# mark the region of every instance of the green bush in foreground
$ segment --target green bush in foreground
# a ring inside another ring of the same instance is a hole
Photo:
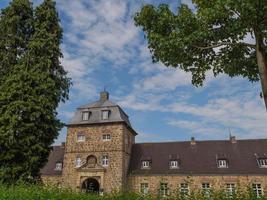
[[[0,200],[151,200],[162,199],[158,197],[144,196],[138,194],[130,193],[116,193],[108,194],[103,196],[88,194],[81,193],[66,189],[59,189],[51,187],[47,187],[34,185],[26,185],[8,186],[0,185]],[[194,193],[187,197],[182,197],[178,195],[174,195],[163,199],[170,200],[209,200],[207,199],[216,200],[225,200],[229,199],[234,200],[267,200],[266,196],[258,198],[251,192],[238,192],[235,196],[229,197],[223,192],[216,192],[212,193],[210,198],[204,197],[202,193],[196,192],[198,193]]]

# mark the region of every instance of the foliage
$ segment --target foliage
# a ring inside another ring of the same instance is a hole
[[[216,0],[212,1],[198,0],[192,0],[195,4],[195,10],[189,9],[187,5],[181,4],[177,14],[171,11],[168,5],[162,4],[157,7],[150,5],[144,5],[140,12],[136,13],[135,18],[135,22],[137,26],[141,26],[146,34],[148,42],[148,46],[152,54],[153,61],[157,62],[160,61],[167,66],[178,67],[184,71],[192,73],[192,83],[197,86],[201,86],[208,71],[213,71],[215,77],[221,73],[227,74],[231,77],[236,76],[242,76],[252,81],[256,81],[261,80],[265,103],[267,103],[267,49],[266,45],[267,37],[267,1],[257,0]],[[254,38],[254,43],[247,42],[248,37]]]
[[[9,200],[15,200],[13,199],[22,200],[63,200],[61,199],[68,200],[127,200],[151,200],[162,199],[158,197],[144,196],[139,194],[131,193],[115,193],[107,194],[103,196],[81,193],[66,189],[61,189],[50,187],[46,187],[35,185],[26,185],[22,184],[18,185],[8,186],[0,185],[0,199]],[[265,197],[258,198],[249,192],[238,192],[235,196],[229,197],[223,192],[216,192],[212,193],[211,198],[204,197],[202,193],[198,192],[190,194],[190,196],[182,197],[178,195],[174,195],[163,199],[172,200],[205,200],[209,199],[214,200],[225,200],[229,199],[234,200],[266,200],[267,198]]]
[[[1,11],[0,26],[0,68],[0,152],[0,180],[10,184],[19,181],[17,180],[32,181],[39,178],[39,169],[46,163],[49,154],[51,145],[57,136],[59,131],[63,125],[57,118],[57,114],[56,109],[60,101],[65,101],[68,97],[68,90],[70,81],[59,60],[62,56],[59,45],[62,39],[62,31],[59,24],[59,19],[56,12],[55,3],[51,0],[46,0],[39,6],[34,11],[31,3],[27,0],[13,0],[8,7]]]

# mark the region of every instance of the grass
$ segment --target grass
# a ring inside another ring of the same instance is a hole
[[[24,185],[20,185],[12,186],[8,186],[0,185],[0,200],[149,200],[162,199],[158,197],[144,196],[138,194],[132,193],[113,193],[103,196],[88,194],[81,193],[66,189],[60,189],[51,187],[47,187],[36,185]],[[207,198],[202,195],[202,193],[196,192],[185,198],[178,195],[174,195],[170,197],[164,198],[166,200],[209,200],[207,199],[216,200],[228,200],[226,199],[233,200],[267,200],[267,196],[258,198],[252,193],[248,192],[239,192],[234,196],[230,198],[223,192],[216,192],[212,193],[210,198]]]

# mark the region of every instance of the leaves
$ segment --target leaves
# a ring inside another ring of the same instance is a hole
[[[137,26],[141,26],[146,35],[148,42],[148,46],[152,54],[153,61],[157,62],[159,61],[168,66],[177,67],[192,74],[192,81],[194,85],[202,85],[205,78],[206,72],[212,70],[215,76],[221,73],[225,73],[232,77],[235,76],[242,76],[252,81],[259,81],[259,72],[256,60],[255,42],[247,44],[245,38],[250,36],[255,37],[255,30],[259,31],[265,34],[267,31],[267,2],[263,1],[247,0],[219,0],[211,1],[195,0],[196,10],[194,11],[190,10],[187,5],[180,5],[178,14],[174,14],[167,5],[163,4],[158,7],[150,5],[146,5],[136,14],[134,19]]]
[[[59,131],[63,125],[57,118],[57,114],[56,109],[60,101],[64,101],[68,99],[68,93],[70,84],[70,80],[59,60],[62,55],[60,48],[60,44],[62,39],[62,30],[59,24],[59,19],[56,11],[55,4],[52,0],[46,0],[33,11],[31,3],[27,0],[13,0],[6,9],[2,10],[0,21],[0,38],[5,38],[0,43],[0,57],[4,58],[0,63],[0,124],[0,180],[11,183],[21,180],[28,180],[28,177],[38,178],[40,169],[45,163],[49,154],[51,145],[57,136]]]

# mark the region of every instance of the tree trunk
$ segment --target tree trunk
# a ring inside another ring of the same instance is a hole
[[[256,36],[256,55],[257,63],[259,71],[260,80],[261,80],[262,91],[262,95],[264,99],[266,109],[267,111],[267,58],[263,48],[263,39],[260,35]]]

